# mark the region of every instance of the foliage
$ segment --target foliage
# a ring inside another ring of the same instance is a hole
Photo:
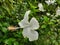
[[[56,9],[59,5],[60,7],[60,0],[56,0],[56,4],[51,5],[47,5],[45,2],[45,0],[0,0],[0,45],[60,45],[60,16],[56,17],[55,18],[56,11]],[[39,21],[40,27],[37,31],[38,31],[39,35],[39,39],[37,41],[29,42],[29,40],[28,39],[23,37],[22,34],[22,29],[19,29],[15,31],[9,31],[7,28],[7,27],[12,25],[17,26],[19,26],[18,23],[21,19],[22,20],[24,15],[27,10],[31,10],[32,11],[30,15],[29,14],[30,18],[33,17],[34,17]],[[42,12],[38,10],[38,6],[37,6],[39,2],[43,4],[44,8],[46,11],[44,12]],[[45,13],[50,13],[50,15],[49,16]]]

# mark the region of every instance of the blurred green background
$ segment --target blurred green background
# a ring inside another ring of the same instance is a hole
[[[0,0],[0,45],[60,45],[60,16],[56,17],[55,18],[56,11],[56,9],[59,5],[60,7],[60,0],[56,0],[56,4],[51,5],[47,5],[45,2],[45,0]],[[18,23],[20,21],[23,19],[24,15],[27,10],[31,10],[32,11],[29,16],[31,17],[29,18],[35,17],[38,21],[40,25],[40,28],[37,30],[39,34],[39,39],[35,41],[30,42],[28,39],[23,37],[22,33],[23,29],[19,29],[15,31],[9,31],[7,28],[7,27],[12,25],[15,26],[19,26]],[[38,3],[42,3],[44,7],[44,9],[47,11],[43,12],[39,11],[38,8]],[[50,13],[50,15],[49,16],[45,13]]]

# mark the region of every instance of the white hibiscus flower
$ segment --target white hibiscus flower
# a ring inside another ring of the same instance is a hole
[[[45,1],[48,5],[53,4],[54,4],[56,0],[49,0]]]
[[[28,12],[27,10],[24,16],[24,19],[20,22],[18,23],[21,28],[23,28],[23,32],[22,33],[25,39],[26,37],[29,38],[29,41],[33,41],[38,39],[38,32],[36,31],[35,30],[39,28],[39,24],[37,20],[33,17],[30,21],[29,23],[28,19],[29,20],[28,14],[29,16],[30,10]]]
[[[39,2],[38,6],[40,11],[45,11],[41,2],[40,4]]]

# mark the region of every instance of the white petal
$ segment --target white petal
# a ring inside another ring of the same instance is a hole
[[[45,1],[49,6],[51,3],[52,2],[46,1]]]
[[[47,0],[49,1],[45,1],[48,5],[52,4],[56,1],[54,0]]]
[[[27,21],[28,21],[29,17],[27,16],[30,14],[31,10],[30,10],[26,11],[26,12],[24,16],[24,20]]]
[[[22,33],[25,39],[26,37],[29,38],[29,41],[33,41],[38,39],[38,32],[36,31],[34,31],[29,28],[24,28],[23,32]]]
[[[39,24],[37,20],[33,17],[30,21],[30,26],[32,30],[37,29],[39,28]]]
[[[38,32],[36,31],[30,31],[29,35],[28,38],[29,36],[29,41],[33,41],[38,39]]]
[[[56,15],[60,15],[60,7],[58,7],[58,9],[56,11]]]
[[[30,28],[24,28],[22,33],[25,39],[27,37],[28,38],[30,32]]]
[[[52,0],[51,2],[52,4],[57,0]]]
[[[39,2],[38,6],[40,11],[45,11],[41,2],[40,4]]]
[[[18,23],[21,28],[27,27],[26,26],[30,23],[28,21],[29,17],[28,16],[30,12],[30,10],[26,11],[26,12],[24,16],[24,19]]]
[[[28,26],[29,24],[29,22],[24,20],[23,20],[22,21],[18,23],[20,27],[20,28],[24,28]]]

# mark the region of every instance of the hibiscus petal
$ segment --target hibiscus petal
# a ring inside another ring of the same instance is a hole
[[[57,0],[52,0],[51,2],[52,4]]]
[[[58,7],[56,11],[56,15],[60,15],[60,7]]]
[[[45,1],[49,6],[51,3],[52,2],[46,1]]]
[[[48,5],[52,4],[57,0],[47,0],[49,1],[45,1]]]
[[[29,17],[27,16],[30,14],[31,10],[30,10],[26,11],[26,12],[24,16],[24,20],[27,21],[28,21]]]
[[[40,4],[39,2],[38,6],[40,11],[45,11],[41,2]]]
[[[37,20],[33,17],[30,22],[30,26],[32,30],[37,29],[39,28],[39,24]]]
[[[28,38],[30,32],[30,28],[24,28],[22,33],[25,39],[27,37]]]
[[[25,39],[26,37],[29,38],[29,41],[33,41],[38,39],[38,32],[36,31],[34,31],[29,28],[24,28],[22,33]]]
[[[33,41],[38,39],[38,32],[36,31],[31,31],[30,30],[29,34],[28,38],[29,36],[29,41]]]
[[[20,28],[24,28],[29,25],[29,22],[24,20],[22,20],[22,21],[18,23],[20,27]]]
[[[30,10],[26,11],[26,12],[23,20],[18,23],[21,28],[27,27],[26,26],[30,23],[28,21],[29,17],[28,16],[30,12]]]

